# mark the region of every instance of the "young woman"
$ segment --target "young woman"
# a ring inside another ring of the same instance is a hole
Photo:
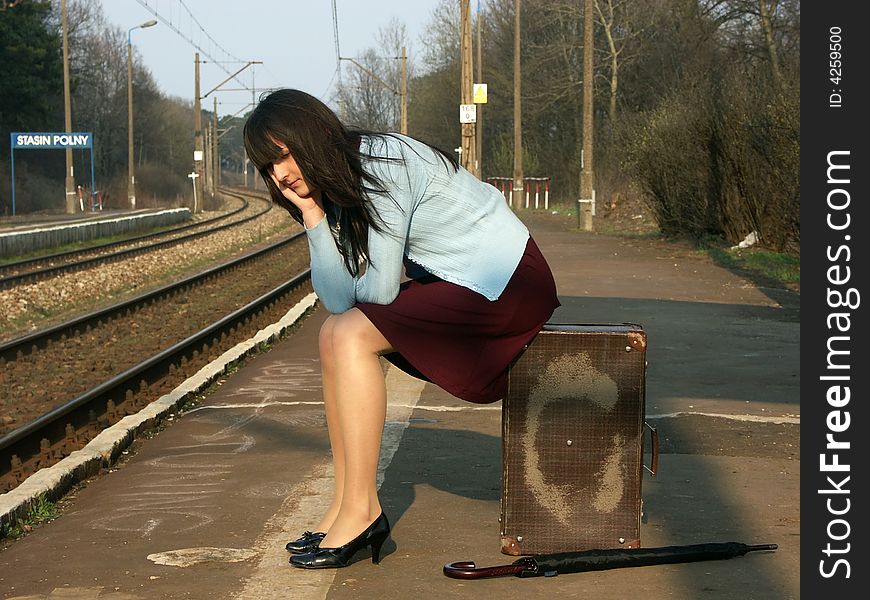
[[[386,410],[386,390],[380,355],[412,375],[434,383],[461,399],[477,403],[498,402],[506,390],[508,368],[559,305],[552,273],[523,223],[513,214],[499,191],[459,167],[451,156],[411,137],[346,129],[328,106],[307,93],[286,88],[264,96],[244,125],[245,150],[264,179],[273,199],[305,227],[309,244],[313,287],[329,315],[321,329],[319,340],[324,404],[335,471],[335,494],[316,531],[287,544],[293,566],[305,568],[345,567],[357,552],[370,546],[375,564],[390,528],[377,495],[376,475]]]

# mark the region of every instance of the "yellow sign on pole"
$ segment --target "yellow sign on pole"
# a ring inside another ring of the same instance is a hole
[[[487,103],[487,84],[479,84],[475,83],[473,86],[473,102],[476,104],[483,104]]]

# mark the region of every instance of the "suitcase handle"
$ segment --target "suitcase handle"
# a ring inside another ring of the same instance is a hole
[[[659,454],[659,441],[657,429],[649,424],[650,423],[644,420],[644,425],[650,431],[651,451],[651,466],[647,467],[645,463],[643,466],[654,478],[657,475]]]

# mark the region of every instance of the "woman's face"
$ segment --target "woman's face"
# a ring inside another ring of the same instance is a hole
[[[286,146],[278,142],[277,144],[281,151],[282,155],[272,163],[271,170],[280,188],[282,187],[289,188],[297,195],[302,198],[308,198],[317,190],[305,180],[301,171],[297,163]]]

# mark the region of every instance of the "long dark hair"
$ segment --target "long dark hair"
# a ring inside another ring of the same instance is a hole
[[[247,120],[244,129],[244,143],[247,154],[261,175],[274,202],[288,211],[297,222],[302,223],[301,211],[280,192],[270,174],[272,163],[282,156],[282,151],[277,144],[284,144],[292,155],[307,182],[320,190],[329,224],[338,229],[338,246],[349,272],[355,276],[359,274],[361,261],[368,260],[368,229],[382,230],[382,224],[373,206],[368,200],[368,193],[388,193],[383,182],[362,168],[362,160],[374,158],[359,151],[361,137],[388,135],[345,127],[331,109],[318,99],[300,90],[280,89],[264,95]],[[454,169],[459,168],[453,157],[435,148]]]

